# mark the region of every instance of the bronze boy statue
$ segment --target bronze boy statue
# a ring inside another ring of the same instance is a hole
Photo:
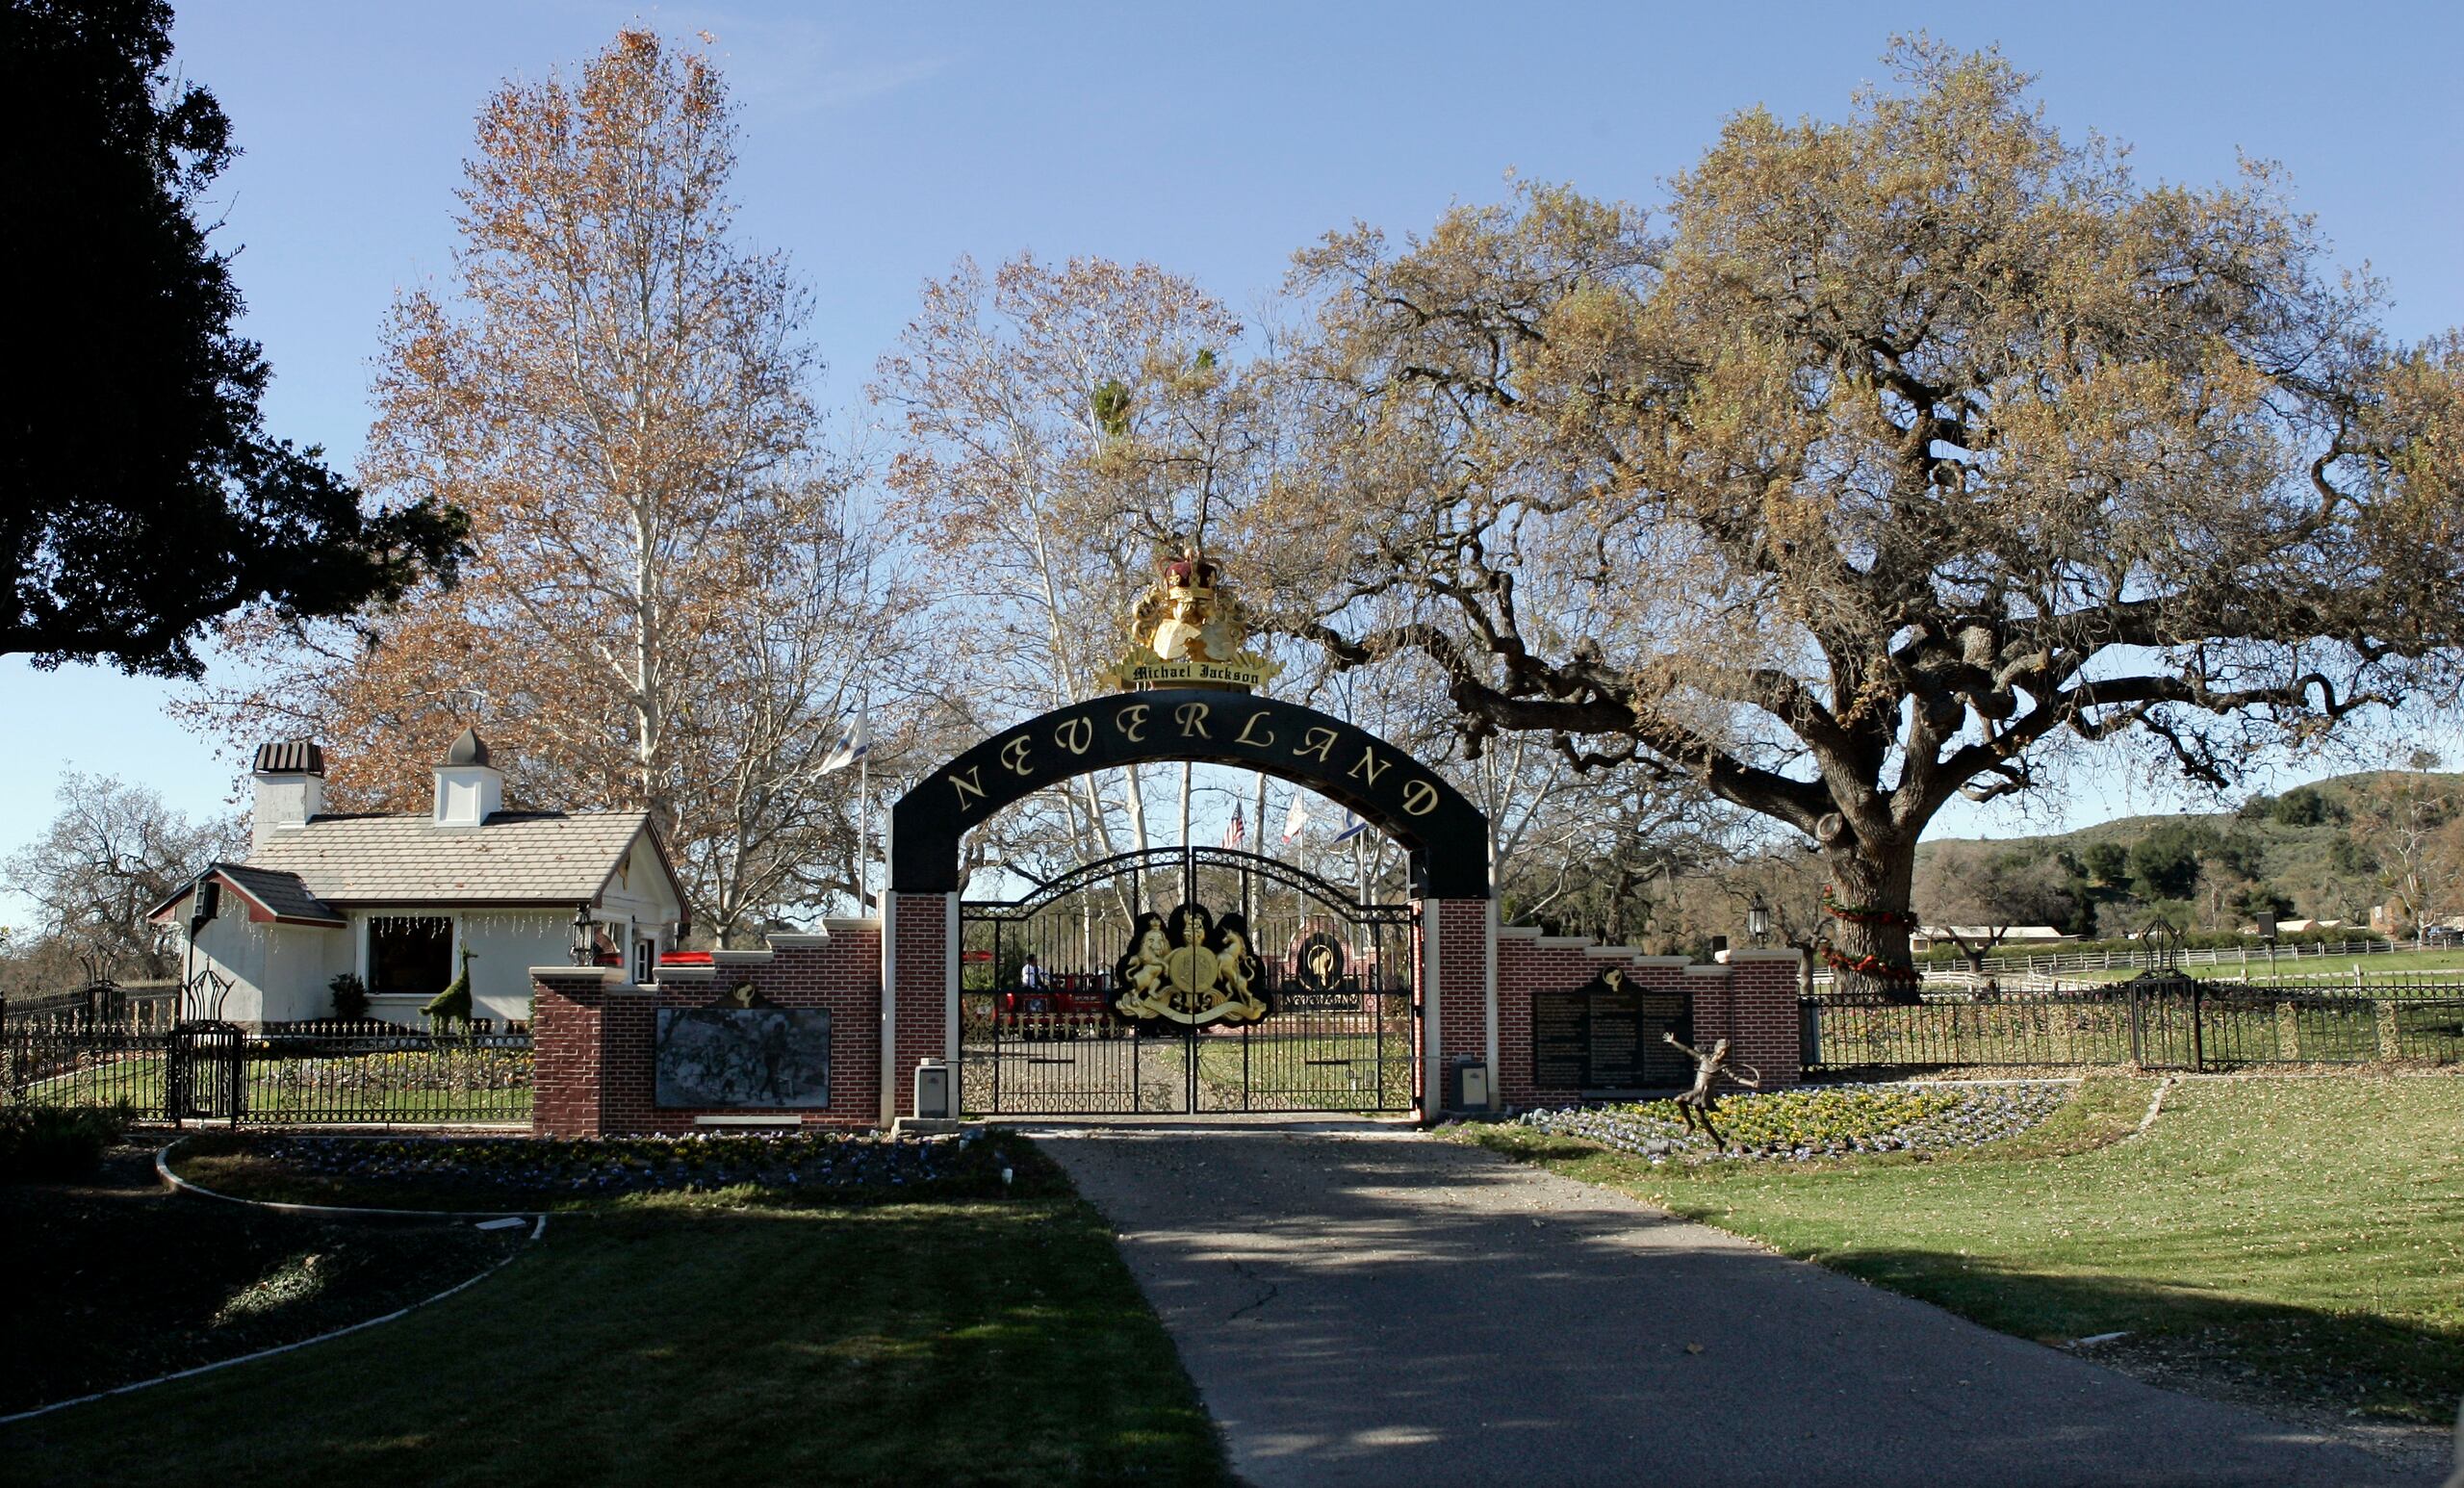
[[[1729,1041],[1726,1038],[1716,1039],[1707,1053],[1699,1051],[1678,1039],[1673,1033],[1663,1033],[1663,1040],[1696,1061],[1697,1069],[1692,1087],[1674,1098],[1689,1135],[1700,1125],[1702,1130],[1712,1136],[1719,1151],[1726,1152],[1725,1139],[1711,1120],[1718,1099],[1712,1086],[1723,1073],[1741,1087],[1759,1089],[1759,1071],[1751,1065],[1742,1065],[1751,1074],[1739,1074],[1726,1065]]]

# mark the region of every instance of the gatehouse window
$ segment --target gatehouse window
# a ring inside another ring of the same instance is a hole
[[[449,916],[388,916],[375,917],[370,924],[368,987],[372,993],[431,997],[443,991],[452,979],[453,922]]]

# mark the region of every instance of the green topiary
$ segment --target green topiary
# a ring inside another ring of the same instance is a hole
[[[423,1007],[422,1012],[439,1026],[469,1025],[473,1005],[469,965],[475,955],[465,946],[461,951],[461,972],[444,990]]]

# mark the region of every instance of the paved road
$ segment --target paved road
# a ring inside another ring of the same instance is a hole
[[[2247,1411],[2158,1390],[2066,1354],[2017,1340],[1598,1190],[1451,1142],[1368,1126],[1275,1129],[1089,1123],[1029,1128],[1113,1222],[1125,1256],[1229,1441],[1236,1470],[1251,1485],[1786,1485],[2383,1484],[2406,1481],[2371,1457]]]

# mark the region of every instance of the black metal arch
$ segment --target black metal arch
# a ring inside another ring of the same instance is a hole
[[[1025,919],[1065,897],[1127,876],[1176,877],[1193,861],[1197,868],[1226,868],[1290,888],[1338,912],[1353,913],[1363,910],[1402,909],[1399,906],[1363,905],[1354,893],[1332,882],[1289,863],[1245,850],[1197,846],[1132,850],[1079,865],[1048,881],[1040,882],[1028,893],[1013,900],[965,900],[964,909],[969,916],[980,918]]]
[[[1309,707],[1237,692],[1171,689],[1113,695],[1060,708],[1000,732],[925,777],[892,807],[888,848],[890,890],[913,893],[960,891],[960,841],[965,832],[1032,793],[1098,768],[1187,760],[1240,766],[1311,787],[1374,825],[1405,849],[1412,891],[1424,898],[1487,899],[1488,819],[1441,776],[1375,735]]]

